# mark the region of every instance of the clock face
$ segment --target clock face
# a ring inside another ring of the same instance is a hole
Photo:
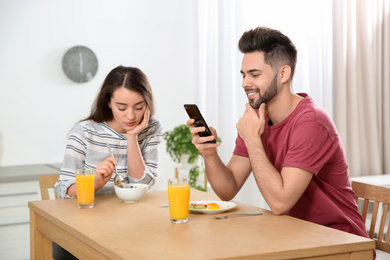
[[[98,61],[96,56],[92,50],[84,46],[76,46],[69,49],[65,54],[63,58],[62,63],[63,70],[67,77],[73,81],[79,83],[86,82],[92,80],[96,74],[98,67]]]

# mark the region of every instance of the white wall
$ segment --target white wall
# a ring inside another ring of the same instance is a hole
[[[234,41],[234,52],[237,56],[236,69],[229,74],[224,69],[221,83],[223,88],[238,73],[242,54],[235,48],[242,31],[261,25],[278,28],[291,37],[299,49],[300,55],[294,87],[296,91],[306,91],[326,108],[313,90],[299,89],[307,83],[317,87],[319,93],[324,92],[326,82],[319,78],[319,83],[306,82],[308,78],[303,69],[312,67],[316,70],[321,59],[316,59],[324,48],[322,40],[326,31],[321,24],[332,24],[326,19],[331,19],[331,2],[321,1],[321,5],[316,2],[314,11],[307,13],[307,5],[313,1],[301,0],[293,4],[287,0],[274,2],[254,0],[224,2],[169,0],[164,1],[156,0],[56,0],[0,0],[0,166],[57,163],[62,161],[67,133],[78,120],[86,117],[103,80],[110,70],[120,64],[139,67],[148,75],[153,88],[156,106],[156,116],[163,124],[165,132],[188,120],[182,105],[186,103],[202,103],[200,99],[199,82],[200,55],[199,50],[202,28],[198,28],[198,3],[208,8],[226,4],[236,7],[234,20],[221,11],[219,19],[230,24],[222,24]],[[99,58],[99,69],[95,78],[88,83],[78,84],[67,79],[61,68],[62,55],[73,45],[84,45],[91,48]],[[234,124],[220,123],[226,121],[223,114],[210,113],[205,109],[205,115],[210,125],[217,127],[223,141],[218,153],[226,164],[230,158],[236,134],[229,136],[235,128]],[[166,189],[166,179],[173,176],[175,165],[165,150],[165,140],[160,147],[159,173],[160,178],[153,189]],[[265,206],[260,202],[258,190],[252,176],[235,199],[256,205]],[[232,87],[237,96],[239,116],[246,100],[241,92],[239,81]],[[322,30],[300,30],[308,21]],[[216,102],[215,90],[209,88],[205,90],[211,97],[211,102]],[[212,37],[226,37],[226,30],[220,33],[213,33]],[[305,45],[308,39],[312,39],[310,45],[313,50],[309,53]],[[206,14],[212,10],[203,10]],[[280,10],[281,3],[285,8]]]
[[[110,70],[118,65],[135,66],[143,70],[148,76],[151,82],[156,106],[156,117],[162,122],[165,131],[185,122],[187,118],[182,103],[196,103],[198,99],[197,9],[195,1],[167,0],[163,1],[155,0],[106,0],[70,0],[62,1],[40,0],[1,0],[0,5],[0,154],[0,166],[35,164],[58,163],[62,161],[67,133],[77,121],[87,116],[93,101],[105,77]],[[93,80],[87,83],[78,84],[69,80],[62,71],[61,63],[63,55],[69,48],[76,45],[84,45],[92,49],[98,57],[99,67],[97,74]],[[160,180],[154,189],[165,188],[167,178],[173,176],[175,166],[165,151],[165,141],[160,149]]]

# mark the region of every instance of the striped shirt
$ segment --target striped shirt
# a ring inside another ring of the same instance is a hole
[[[86,169],[91,168],[96,169],[97,165],[102,162],[109,156],[107,146],[109,143],[113,154],[117,161],[117,166],[118,174],[128,177],[131,183],[143,183],[148,184],[150,188],[155,182],[157,178],[158,158],[158,147],[162,140],[162,126],[158,120],[151,118],[148,127],[143,130],[138,136],[138,142],[145,165],[145,170],[142,179],[134,179],[128,175],[128,166],[127,155],[127,135],[117,132],[108,126],[107,122],[99,123],[90,120],[80,122],[74,127],[70,133],[67,141],[63,163],[60,172],[60,176],[58,181],[55,186],[59,198],[70,198],[67,194],[67,190],[71,185],[75,183],[75,173],[76,169]],[[114,181],[115,173],[111,178],[100,190],[96,191],[95,195],[114,194]]]

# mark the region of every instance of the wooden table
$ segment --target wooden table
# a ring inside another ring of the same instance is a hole
[[[234,217],[223,220],[218,220],[209,215],[190,213],[189,222],[185,224],[171,224],[169,216],[169,208],[160,206],[168,203],[167,191],[154,191],[149,193],[140,202],[133,204],[124,203],[114,195],[99,196],[95,197],[95,207],[91,209],[78,209],[76,199],[36,201],[29,203],[30,213],[31,259],[50,259],[52,252],[52,240],[81,259],[223,259],[333,259],[372,259],[372,251],[375,245],[372,240],[311,223],[287,216],[276,216],[266,210],[241,203],[235,208],[219,215],[244,212],[263,212],[264,216]],[[190,201],[216,199],[215,195],[191,189]]]
[[[350,177],[350,182],[355,181],[379,186],[386,187],[390,188],[390,174],[383,174],[379,175],[370,175],[364,176]]]

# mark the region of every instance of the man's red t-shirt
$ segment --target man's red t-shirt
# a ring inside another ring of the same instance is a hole
[[[298,94],[304,97],[293,112],[282,122],[276,125],[268,125],[270,117],[266,116],[266,124],[264,132],[261,138],[266,152],[270,161],[279,172],[285,167],[294,167],[306,170],[312,173],[313,177],[306,190],[294,206],[285,214],[301,219],[362,236],[368,237],[362,217],[359,213],[355,200],[355,195],[349,182],[348,165],[341,139],[333,122],[326,112],[315,104],[307,94]],[[238,136],[236,140],[236,146],[233,153],[238,156],[249,157],[243,140]]]

